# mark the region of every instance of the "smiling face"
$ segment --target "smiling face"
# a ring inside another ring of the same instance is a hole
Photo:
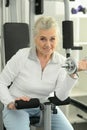
[[[56,47],[58,41],[57,32],[56,28],[51,28],[47,29],[40,29],[38,33],[35,37],[35,43],[37,51],[37,53],[38,55],[49,56],[53,53]]]

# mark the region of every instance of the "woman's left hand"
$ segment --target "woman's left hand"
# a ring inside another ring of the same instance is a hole
[[[87,69],[87,60],[85,59],[81,60],[80,60],[78,64],[78,71],[86,71]]]

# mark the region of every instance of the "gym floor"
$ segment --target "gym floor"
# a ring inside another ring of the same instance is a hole
[[[83,122],[81,123],[76,123],[72,124],[74,128],[74,130],[87,130],[87,122]]]

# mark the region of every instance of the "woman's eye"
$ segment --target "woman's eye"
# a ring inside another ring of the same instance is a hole
[[[46,41],[46,38],[43,37],[39,39],[42,41]]]
[[[53,41],[56,39],[54,38],[49,39],[52,41]]]

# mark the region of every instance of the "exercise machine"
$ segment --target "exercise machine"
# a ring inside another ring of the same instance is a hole
[[[75,63],[73,59],[71,57],[70,53],[70,49],[82,49],[82,47],[74,47],[73,44],[73,35],[72,37],[73,31],[73,23],[74,22],[70,21],[70,18],[69,13],[66,12],[69,12],[69,0],[58,0],[64,2],[65,12],[64,10],[65,14],[65,21],[63,21],[63,36],[66,36],[64,35],[68,34],[68,38],[71,33],[71,37],[70,41],[65,39],[63,39],[63,47],[66,51],[66,57],[67,59],[65,65],[62,67],[65,67],[66,70],[69,74],[76,73],[77,68]],[[51,130],[51,111],[52,109],[55,114],[56,114],[56,110],[55,106],[60,105],[62,105],[70,103],[70,100],[72,103],[72,99],[71,101],[69,97],[67,101],[61,102],[60,99],[59,101],[55,95],[53,96],[55,97],[51,97],[46,101],[42,101],[42,102],[37,99],[35,99],[31,102],[28,102],[30,103],[26,105],[28,106],[27,107],[30,107],[30,105],[28,105],[31,103],[33,107],[34,103],[36,102],[35,107],[40,107],[42,112],[44,113],[44,130]],[[30,22],[29,20],[29,28],[30,42],[31,44],[33,39],[32,36],[33,38],[32,32],[35,19],[34,20],[34,15],[43,14],[43,10],[44,10],[43,6],[44,2],[43,4],[44,1],[38,0],[29,0],[29,5],[30,5],[29,7],[30,11],[29,18]],[[20,104],[20,103],[16,102],[15,104],[18,110],[20,108],[21,110],[21,107],[20,107],[23,102]],[[10,3],[10,0],[7,0],[6,3],[6,7],[8,7]],[[41,125],[41,120],[39,119],[40,122],[38,124],[38,122],[36,123],[35,121],[35,126]],[[69,30],[68,30],[69,32],[68,33],[66,32],[68,28],[67,27],[69,24]],[[32,120],[31,126],[32,125],[34,125]],[[24,101],[24,107],[25,105],[26,107],[25,102]],[[3,67],[4,65],[6,63],[3,63]],[[34,116],[34,121],[36,120]],[[70,44],[66,45],[68,44],[67,43],[72,43]],[[67,36],[65,37],[62,38],[66,38]],[[0,129],[3,130],[3,128]],[[66,41],[66,44],[65,42]],[[4,54],[4,51],[3,52]]]

